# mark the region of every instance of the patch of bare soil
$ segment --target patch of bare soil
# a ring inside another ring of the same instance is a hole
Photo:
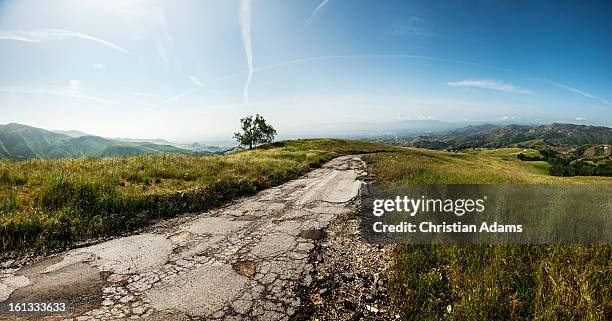
[[[319,242],[311,257],[315,268],[311,274],[312,280],[308,286],[303,286],[300,292],[303,307],[301,311],[294,316],[293,320],[393,320],[399,317],[389,311],[388,295],[385,286],[384,274],[389,265],[389,254],[392,249],[390,245],[365,243],[360,234],[360,218],[358,213],[353,213],[346,215],[342,215],[328,227],[326,237]]]

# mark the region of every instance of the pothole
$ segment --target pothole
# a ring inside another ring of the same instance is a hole
[[[249,278],[253,277],[256,273],[256,264],[252,261],[240,261],[233,264],[233,269],[239,274]]]
[[[181,231],[183,232],[178,232],[174,234],[172,234],[169,238],[172,242],[176,242],[185,241],[192,239],[193,235],[193,234],[188,231]]]
[[[299,234],[299,236],[306,239],[315,240],[320,240],[326,237],[326,232],[322,229],[309,229],[305,230],[302,230]]]

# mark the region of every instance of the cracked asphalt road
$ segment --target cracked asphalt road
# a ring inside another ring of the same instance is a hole
[[[362,183],[357,177],[365,174],[365,167],[359,156],[344,156],[333,160],[303,177],[264,191],[224,207],[185,219],[176,224],[157,229],[152,232],[119,238],[87,247],[75,249],[18,269],[0,269],[0,302],[31,302],[66,300],[70,302],[69,314],[51,315],[51,319],[98,320],[129,319],[164,320],[287,320],[299,310],[302,304],[297,294],[298,288],[312,284],[313,264],[310,259],[316,242],[325,236],[325,229],[337,216],[355,211],[353,200],[357,197]]]

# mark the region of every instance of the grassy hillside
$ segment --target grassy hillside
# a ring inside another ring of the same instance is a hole
[[[402,153],[382,154],[368,156],[368,160],[376,165],[371,170],[372,174],[381,181],[402,184],[493,184],[514,183],[518,184],[565,183],[612,183],[612,177],[594,177],[588,176],[558,177],[548,175],[549,164],[543,161],[523,162],[515,157],[524,149],[515,148],[489,149],[474,149],[463,152],[447,152],[415,148],[405,148]],[[535,149],[522,153],[530,155],[536,154]]]
[[[0,158],[14,158],[18,159],[35,158],[42,158],[52,151],[52,147],[62,143],[70,137],[62,134],[50,132],[31,127],[15,124],[8,124],[6,125],[0,125]]]
[[[489,125],[471,126],[446,133],[419,137],[415,139],[408,139],[402,143],[408,146],[442,149],[462,149],[476,147],[506,147],[515,144],[535,143],[549,145],[565,145],[569,146],[588,145],[612,144],[612,128],[595,126],[553,123],[549,125],[530,126],[526,125],[511,125],[500,127]]]
[[[363,142],[327,139],[279,142],[251,151],[246,151],[224,156],[188,156],[184,155],[144,156],[96,159],[90,158],[59,160],[0,161],[0,252],[53,249],[69,245],[78,241],[125,232],[148,224],[157,219],[171,217],[181,213],[201,211],[236,197],[247,195],[298,177],[332,158],[340,155],[395,150],[389,146]]]
[[[393,253],[393,264],[388,276],[388,287],[393,303],[403,320],[612,320],[612,247],[608,245],[397,245]],[[455,153],[418,149],[405,149],[401,152],[366,155],[370,173],[380,182],[398,184],[471,184],[475,183],[488,184],[513,183],[523,184],[546,183],[612,183],[612,177],[552,177],[547,175],[547,162],[523,162],[513,157],[521,149],[472,150],[468,153]]]
[[[41,251],[69,246],[75,242],[126,232],[158,220],[183,213],[205,210],[237,197],[255,192],[300,176],[336,156],[358,153],[373,153],[365,156],[370,174],[380,182],[399,184],[432,183],[612,183],[612,178],[598,177],[550,177],[546,162],[523,162],[516,158],[517,152],[536,156],[538,151],[513,148],[490,150],[470,150],[464,153],[453,153],[412,148],[400,149],[378,144],[332,139],[317,139],[279,142],[255,150],[220,156],[143,156],[97,159],[0,161],[0,249],[4,255],[22,255],[27,251]],[[398,245],[393,252],[393,266],[388,275],[388,290],[394,305],[403,319],[452,320],[612,320],[611,291],[612,246],[576,245],[502,246],[468,245]]]
[[[39,159],[53,159],[83,157],[107,157],[169,153],[184,154],[191,154],[189,150],[183,149],[168,145],[160,145],[147,142],[131,142],[108,139],[96,136],[85,135],[76,137],[66,134],[49,131],[42,129],[14,123],[0,126],[0,159],[8,159],[21,160],[38,158]]]

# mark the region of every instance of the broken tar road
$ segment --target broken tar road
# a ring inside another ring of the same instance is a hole
[[[142,234],[119,238],[87,247],[75,249],[18,269],[0,270],[0,302],[69,302],[69,311],[56,319],[93,320],[127,319],[168,320],[210,319],[229,320],[286,320],[297,312],[302,303],[297,293],[299,286],[309,286],[313,267],[309,259],[317,241],[325,236],[325,228],[338,216],[355,211],[353,200],[357,197],[362,182],[357,178],[365,173],[364,165],[358,156],[344,156],[333,160],[303,177],[239,200],[230,205],[195,216],[179,219],[176,224],[167,224]]]

